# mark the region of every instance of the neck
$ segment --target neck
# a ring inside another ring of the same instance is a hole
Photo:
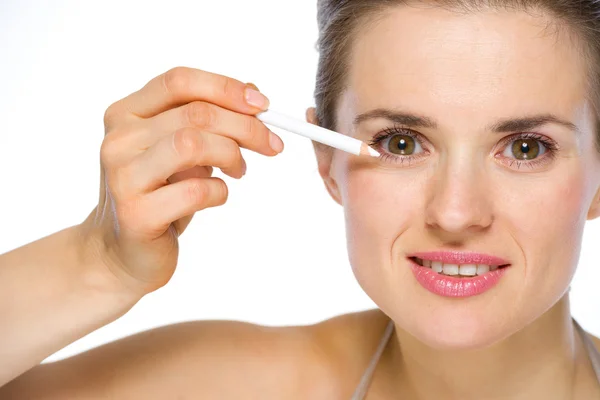
[[[424,400],[435,399],[538,399],[569,399],[572,395],[578,365],[588,358],[571,319],[568,294],[555,306],[527,327],[508,338],[485,349],[462,351],[431,349],[407,333],[397,329],[384,360],[387,372],[385,380],[390,391],[411,394],[407,398]]]

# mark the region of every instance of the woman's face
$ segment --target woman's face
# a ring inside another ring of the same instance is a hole
[[[337,111],[338,130],[367,142],[377,139],[374,147],[383,154],[381,159],[353,156],[340,151],[317,151],[320,170],[332,195],[343,205],[346,217],[348,248],[352,268],[364,291],[402,328],[433,347],[465,348],[486,346],[511,335],[552,307],[565,293],[576,268],[585,220],[596,216],[600,166],[594,144],[593,112],[586,98],[586,69],[575,39],[545,18],[524,13],[492,11],[462,15],[432,7],[404,7],[399,7],[358,33],[354,42],[346,90],[340,98]],[[502,263],[510,265],[487,273]]]

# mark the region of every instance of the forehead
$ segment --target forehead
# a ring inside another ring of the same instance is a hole
[[[587,94],[585,64],[576,39],[549,17],[540,13],[496,10],[461,13],[430,6],[398,6],[358,31],[350,55],[347,95],[351,95],[353,106],[358,112],[377,107],[396,107],[420,113],[426,112],[444,123],[446,117],[452,117],[454,123],[460,123],[460,117],[472,124],[478,121],[486,125],[491,117],[552,112],[567,118],[584,102]]]

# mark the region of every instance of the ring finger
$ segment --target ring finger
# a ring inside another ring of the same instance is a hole
[[[236,142],[226,137],[201,131],[195,128],[184,128],[164,137],[146,151],[135,157],[126,169],[127,178],[135,193],[140,193],[152,191],[168,183],[168,178],[196,167],[217,167],[224,173],[234,178],[241,178],[244,172],[245,166],[240,149]]]

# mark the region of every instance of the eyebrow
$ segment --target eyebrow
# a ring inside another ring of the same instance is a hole
[[[397,124],[417,128],[429,128],[433,129],[437,128],[437,123],[432,119],[428,117],[415,114],[386,109],[379,108],[361,114],[356,117],[354,121],[354,126],[361,124],[361,123],[371,119],[386,119]]]
[[[571,122],[561,119],[554,115],[550,114],[541,114],[537,115],[506,119],[498,121],[489,126],[488,130],[497,133],[505,133],[519,131],[526,131],[534,129],[547,124],[557,124],[577,133],[580,132],[576,125]],[[354,126],[371,119],[385,119],[400,125],[413,128],[421,128],[436,129],[438,125],[436,121],[426,116],[388,109],[378,108],[358,115],[354,120]]]
[[[577,126],[571,122],[559,118],[551,114],[543,114],[520,118],[503,120],[493,124],[490,128],[491,131],[499,133],[504,133],[518,131],[525,131],[534,129],[547,124],[555,124],[560,125],[574,132],[579,133],[579,130]]]

